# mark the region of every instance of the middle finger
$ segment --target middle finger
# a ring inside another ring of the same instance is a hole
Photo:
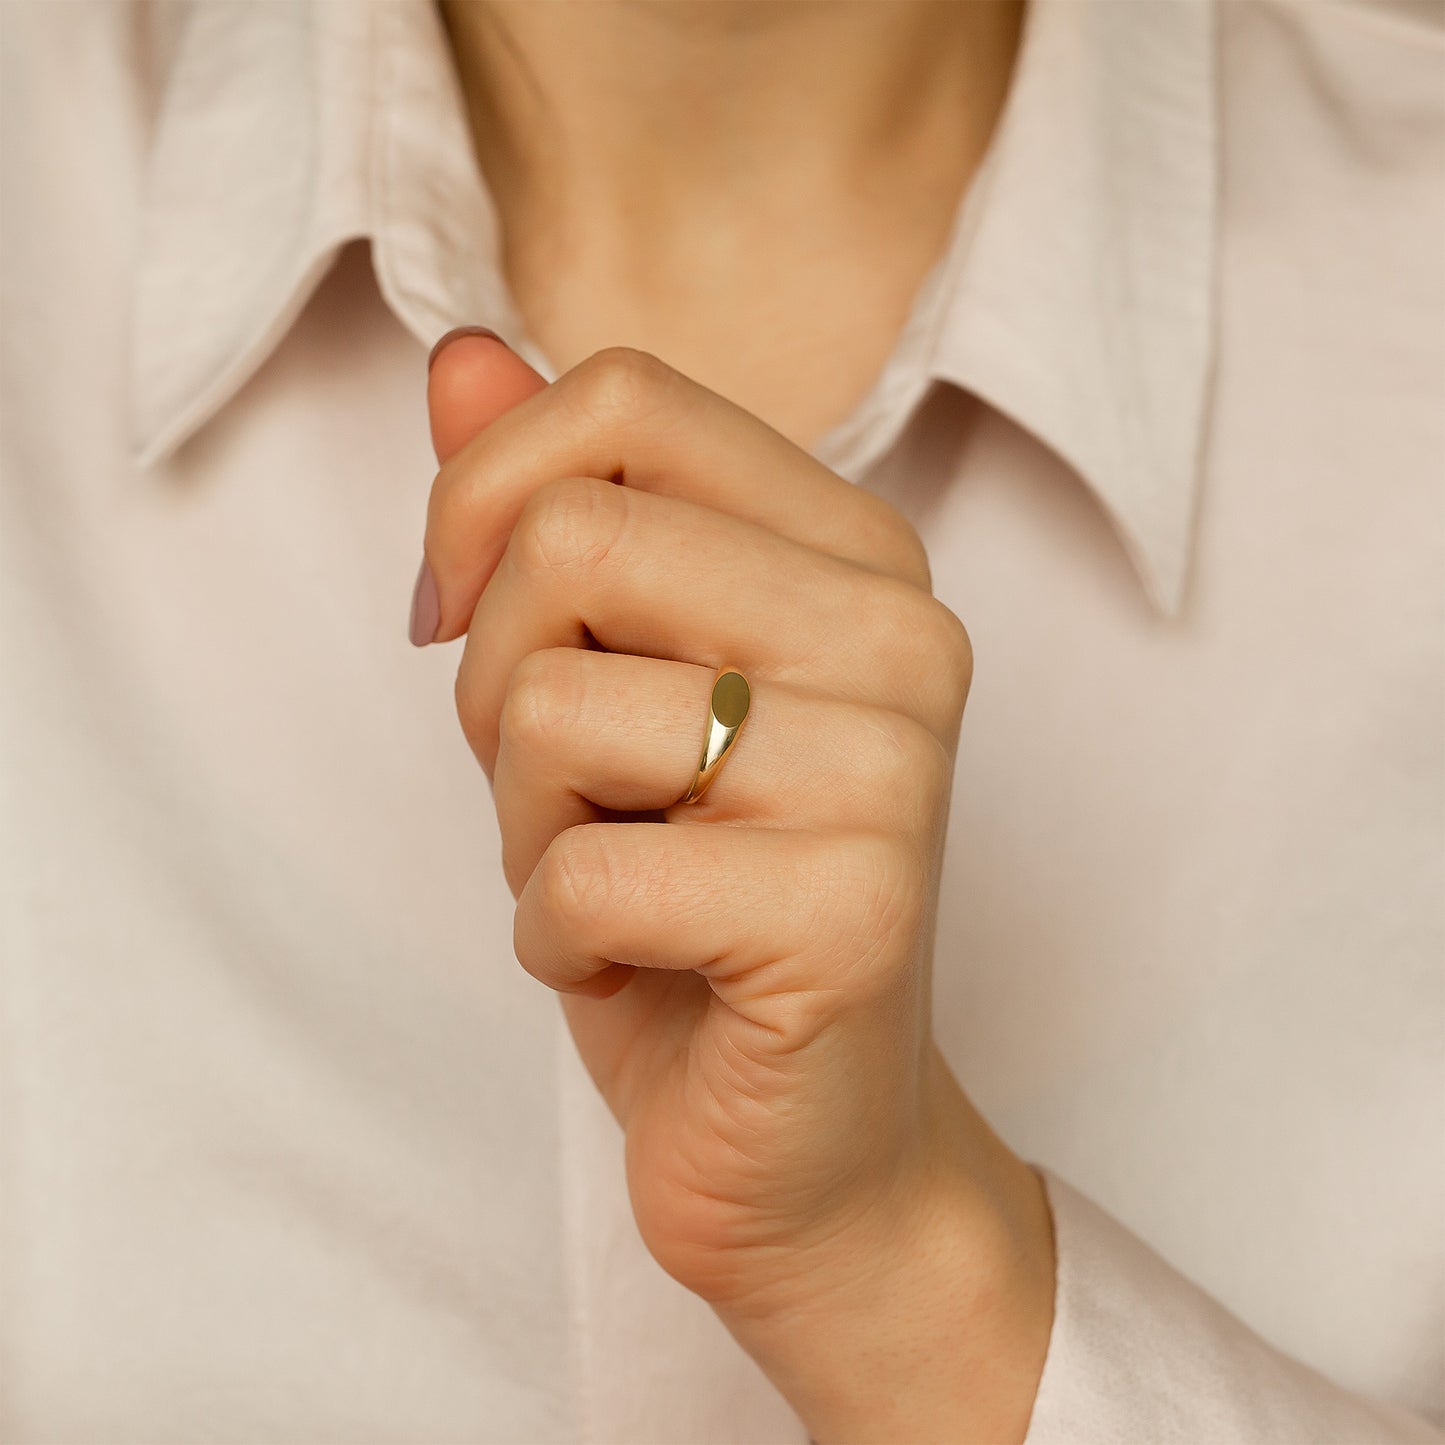
[[[772,679],[827,696],[892,709],[914,718],[952,749],[971,674],[971,651],[961,622],[930,594],[899,579],[873,572],[696,503],[585,478],[568,478],[543,488],[529,501],[473,614],[456,684],[458,711],[469,741],[490,776],[495,765],[501,705],[513,670],[524,656],[546,647],[598,645],[609,650],[718,667],[727,663],[758,679]]]

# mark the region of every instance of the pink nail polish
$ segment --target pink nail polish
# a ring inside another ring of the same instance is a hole
[[[409,635],[412,644],[419,647],[429,644],[434,638],[438,628],[440,613],[438,593],[435,580],[424,557],[415,584],[410,614]]]
[[[464,336],[483,336],[493,338],[506,347],[506,341],[497,333],[489,328],[478,325],[466,325],[451,329],[442,335],[433,346],[428,358],[428,373],[442,349],[454,340]]]

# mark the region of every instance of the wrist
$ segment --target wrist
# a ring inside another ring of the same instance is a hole
[[[766,1297],[716,1307],[725,1324],[794,1407],[818,1445],[946,1441],[1023,1441],[1052,1329],[1055,1266],[1051,1223],[1042,1181],[1034,1170],[1005,1147],[974,1109],[934,1047],[924,1129],[917,1164],[899,1183],[897,1194],[824,1242],[800,1251],[786,1287],[776,1285]]]

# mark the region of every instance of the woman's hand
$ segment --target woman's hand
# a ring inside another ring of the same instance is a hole
[[[494,790],[521,965],[558,992],[583,1061],[624,1131],[630,1197],[643,1240],[664,1269],[710,1302],[822,1440],[1023,1439],[1050,1329],[1054,1264],[1041,1183],[970,1107],[931,1040],[932,950],[954,753],[973,668],[962,623],[932,596],[924,547],[900,515],[740,409],[640,351],[600,351],[549,386],[496,341],[474,337],[445,346],[432,369],[428,404],[441,467],[429,503],[424,551],[435,585],[435,641],[467,634],[455,688],[461,725]],[[703,800],[677,807],[694,774],[715,668],[737,666],[753,691],[749,721]]]

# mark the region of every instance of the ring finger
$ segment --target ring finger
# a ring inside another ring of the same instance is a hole
[[[501,713],[494,791],[508,883],[518,895],[551,840],[574,824],[605,820],[609,813],[663,813],[670,819],[809,829],[874,830],[920,840],[937,824],[938,801],[947,795],[948,754],[935,737],[915,721],[882,708],[817,697],[785,683],[767,681],[753,687],[748,719],[720,771],[701,801],[679,805],[695,774],[714,669],[698,664],[556,646],[532,653],[514,670]]]
[[[757,680],[783,681],[818,694],[891,709],[915,718],[952,749],[971,674],[971,651],[961,622],[929,594],[896,578],[884,577],[696,503],[586,479],[564,479],[533,494],[473,614],[456,684],[458,711],[467,736],[489,776],[495,763],[501,705],[514,667],[529,653],[555,646],[582,647],[592,639],[608,650],[712,666],[727,661]]]

